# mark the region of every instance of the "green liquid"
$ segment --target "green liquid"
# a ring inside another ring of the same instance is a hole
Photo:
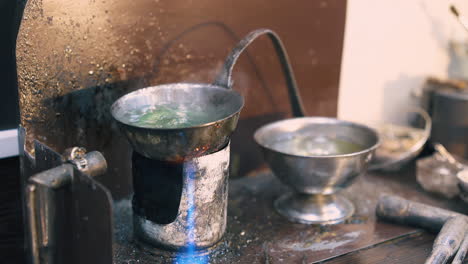
[[[293,155],[308,156],[321,156],[334,155],[347,154],[361,151],[365,148],[358,144],[348,141],[336,138],[331,138],[324,136],[316,136],[314,137],[302,135],[299,135],[294,137],[282,139],[272,143],[270,147],[275,150],[281,152]]]
[[[207,123],[219,120],[223,117],[222,114],[218,113],[212,109],[207,109],[207,107],[190,107],[190,108],[178,105],[159,105],[157,106],[152,106],[139,109],[135,109],[127,112],[123,117],[124,121],[129,124],[141,127],[154,128],[180,128],[196,126]]]

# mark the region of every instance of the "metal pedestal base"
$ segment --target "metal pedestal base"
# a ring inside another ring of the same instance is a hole
[[[341,222],[354,214],[354,206],[349,200],[340,195],[315,195],[307,194],[289,193],[284,195],[283,195],[275,201],[274,205],[276,210],[282,215],[294,222],[305,224],[333,224]]]

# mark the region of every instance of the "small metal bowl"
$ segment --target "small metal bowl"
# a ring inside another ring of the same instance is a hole
[[[394,171],[398,171],[420,154],[430,135],[432,125],[432,121],[428,113],[422,109],[415,107],[403,111],[397,115],[395,119],[384,122],[376,122],[369,125],[379,132],[381,144],[375,153],[374,157],[369,166],[369,170]],[[417,135],[417,137],[412,138],[413,135]]]
[[[275,207],[278,212],[292,221],[307,224],[330,224],[340,222],[351,216],[355,208],[349,200],[334,193],[350,185],[356,177],[365,172],[372,157],[373,152],[379,144],[378,134],[372,129],[363,125],[331,118],[311,117],[303,117],[283,120],[268,124],[258,129],[254,135],[255,141],[260,145],[266,161],[276,176],[294,192],[285,194],[275,201]]]
[[[144,88],[125,95],[118,99],[111,107],[111,113],[135,151],[148,158],[159,160],[178,161],[214,152],[226,146],[237,125],[240,112],[244,104],[244,98],[236,91],[219,86],[207,84],[173,83]],[[125,117],[128,112],[148,106],[158,107],[167,104],[191,108],[204,108],[207,114],[216,110],[218,119],[211,122],[200,124],[195,126],[174,128],[137,126],[128,122]]]

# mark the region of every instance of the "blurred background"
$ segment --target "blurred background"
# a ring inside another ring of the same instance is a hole
[[[415,102],[410,95],[412,89],[421,88],[428,76],[443,78],[451,77],[455,78],[466,77],[461,75],[455,65],[450,65],[457,61],[450,43],[467,42],[468,34],[449,10],[449,5],[453,4],[463,13],[468,13],[468,1],[427,1],[423,0],[411,1],[398,0],[394,1],[374,1],[360,0],[348,2],[341,76],[340,83],[338,109],[338,117],[355,120],[378,120],[394,112],[393,110]]]

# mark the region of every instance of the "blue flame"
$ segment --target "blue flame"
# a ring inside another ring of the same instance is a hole
[[[198,254],[197,253],[195,242],[195,199],[194,195],[195,187],[195,182],[194,180],[196,176],[195,168],[189,167],[187,170],[187,189],[187,201],[188,205],[187,218],[187,233],[188,237],[187,246],[178,253],[176,258],[173,264],[204,264],[208,263],[208,256],[204,255]]]

